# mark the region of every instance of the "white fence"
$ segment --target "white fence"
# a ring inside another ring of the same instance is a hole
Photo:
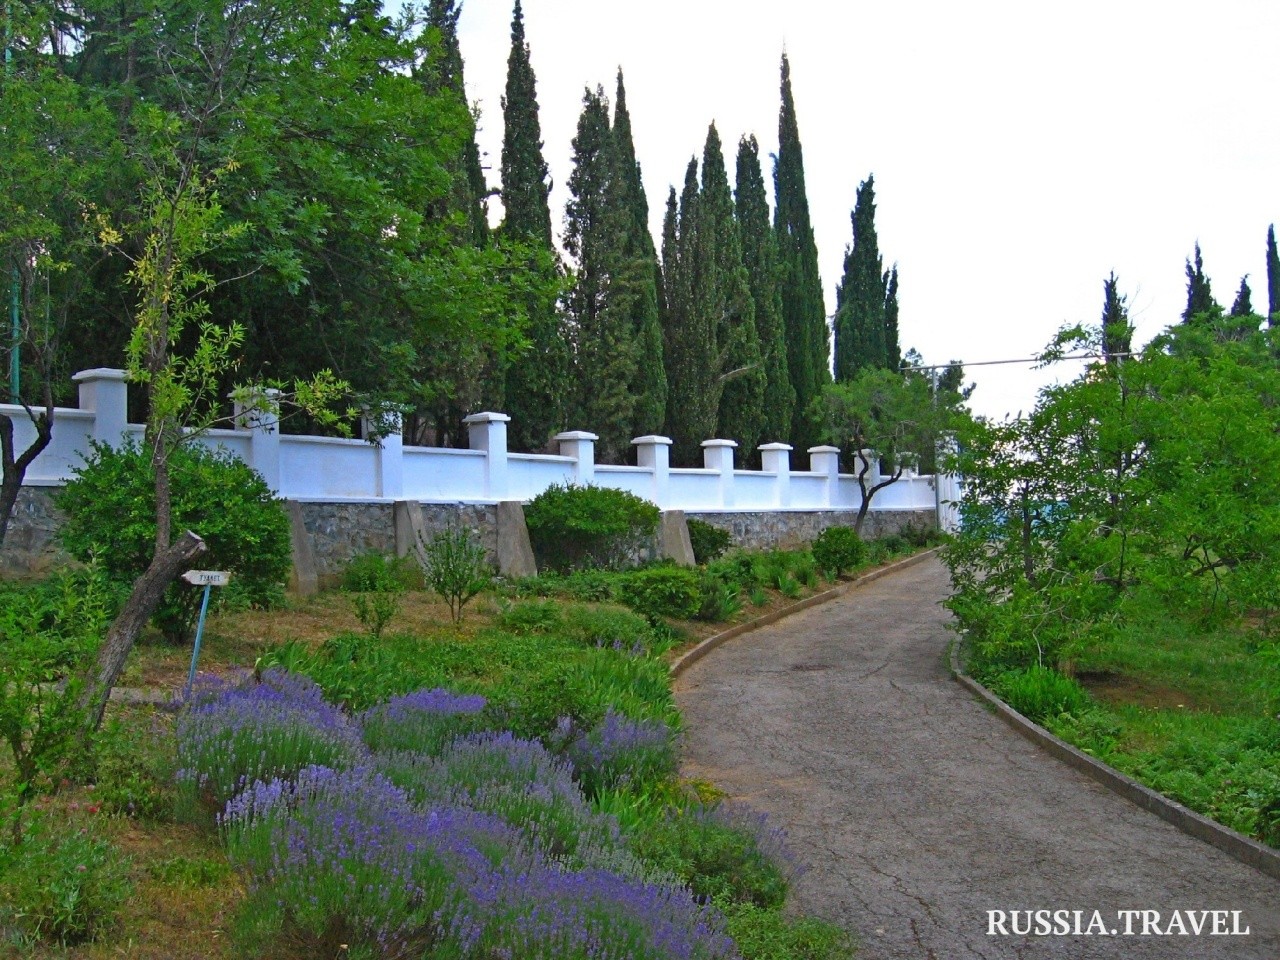
[[[579,431],[558,434],[559,456],[519,454],[507,451],[507,415],[485,412],[467,417],[471,450],[406,446],[398,433],[383,438],[381,442],[280,434],[274,414],[249,417],[236,429],[211,430],[198,439],[204,445],[226,449],[258,470],[280,497],[298,500],[405,500],[476,503],[531,499],[552,484],[571,482],[626,489],[664,508],[691,511],[749,511],[857,509],[862,498],[856,478],[838,473],[838,449],[825,446],[810,448],[808,471],[792,469],[792,446],[776,442],[762,446],[762,471],[734,469],[735,441],[716,438],[703,442],[704,466],[693,470],[669,467],[669,437],[648,436],[635,439],[638,467],[596,464],[593,434]],[[94,369],[78,373],[80,409],[56,409],[52,443],[29,468],[25,482],[29,486],[60,485],[70,478],[92,441],[116,445],[125,435],[141,436],[142,426],[128,423],[125,373],[112,369]],[[956,492],[955,478],[918,476],[908,470],[901,480],[875,494],[872,510],[933,510],[939,507],[938,485],[950,500]],[[21,406],[0,405],[14,421],[17,449],[25,448],[35,431]],[[950,514],[944,501],[939,520],[946,526]]]

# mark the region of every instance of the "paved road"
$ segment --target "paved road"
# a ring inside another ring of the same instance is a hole
[[[861,940],[860,960],[1004,960],[1123,958],[1214,958],[1280,960],[1280,882],[1253,870],[1132,805],[1034,747],[985,710],[949,676],[944,664],[947,613],[937,603],[949,590],[944,567],[931,560],[857,589],[845,597],[730,642],[694,666],[677,681],[677,698],[686,719],[686,773],[707,778],[784,826],[807,872],[794,887],[801,908],[853,929]],[[1124,930],[1126,910],[1160,910],[1162,930],[1174,911],[1237,910],[1250,935],[1141,936],[1142,919],[1131,917],[1133,936],[1020,935],[987,933],[992,910],[1081,910],[1081,930],[1099,913],[1105,929]]]

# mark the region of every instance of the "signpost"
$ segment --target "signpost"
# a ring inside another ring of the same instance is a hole
[[[203,586],[204,588],[189,674],[183,696],[184,701],[189,699],[197,668],[197,663],[211,590],[213,586],[224,587],[230,582],[230,573],[222,571],[190,570],[182,575],[182,579],[195,586]]]

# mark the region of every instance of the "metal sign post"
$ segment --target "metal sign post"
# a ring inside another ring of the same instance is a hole
[[[189,700],[196,673],[197,663],[211,590],[215,586],[226,586],[230,579],[230,573],[223,571],[190,570],[182,575],[182,579],[195,586],[203,586],[204,588],[188,678],[184,689],[183,700]]]

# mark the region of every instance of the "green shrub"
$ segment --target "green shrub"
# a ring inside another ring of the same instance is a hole
[[[496,619],[497,626],[517,634],[546,633],[561,626],[561,614],[560,605],[553,601],[545,600],[527,600],[512,605],[500,611]]]
[[[702,601],[698,615],[698,619],[710,622],[724,622],[741,610],[742,604],[739,590],[735,584],[726,583],[713,576],[705,575],[701,582],[703,594]]]
[[[1015,710],[1036,722],[1062,714],[1081,713],[1091,705],[1088,695],[1076,681],[1054,670],[1040,666],[1032,666],[1024,670],[1006,672],[995,677],[992,682],[993,690]]]
[[[588,485],[582,486],[569,484],[551,486],[525,506],[525,516],[533,548],[540,568],[561,571],[593,567],[615,569],[625,566],[644,543],[657,529],[660,513],[654,504],[625,491]]]
[[[690,517],[687,521],[688,532],[696,563],[700,565],[705,565],[721,557],[728,549],[731,544],[731,536],[729,532],[704,521]]]
[[[687,568],[671,566],[656,566],[626,573],[617,582],[618,597],[626,605],[640,614],[655,620],[662,617],[684,620],[695,619],[702,608],[703,594],[701,579],[697,571]]]
[[[95,799],[106,811],[148,821],[166,821],[174,815],[174,778],[177,768],[175,745],[171,726],[162,715],[150,709],[131,709],[116,712],[97,734],[93,758]]]
[[[206,568],[232,571],[239,599],[255,606],[270,606],[280,601],[292,562],[289,518],[260,475],[232,455],[191,443],[175,449],[169,463],[173,533],[191,529],[204,539],[208,548],[199,561]],[[95,442],[91,455],[55,500],[67,518],[59,534],[63,544],[72,555],[85,562],[96,555],[110,578],[130,586],[149,565],[155,545],[155,491],[149,455],[132,442],[117,450]],[[168,640],[179,643],[188,639],[197,616],[203,590],[178,580],[168,588],[153,620]],[[215,589],[212,598],[220,603],[226,599]]]
[[[820,919],[809,917],[789,917],[774,909],[765,909],[750,903],[722,904],[727,934],[733,939],[744,960],[845,960],[855,952],[851,936],[840,928]]]
[[[856,532],[851,527],[829,527],[822,532],[812,545],[812,553],[817,566],[823,570],[838,577],[862,563],[866,556],[866,546]]]
[[[0,930],[9,931],[16,940],[31,946],[43,941],[65,946],[91,941],[115,926],[121,908],[132,892],[127,863],[108,842],[95,838],[78,824],[48,815],[32,813],[21,841],[14,845],[0,844]]]
[[[375,639],[380,639],[386,628],[399,612],[401,605],[399,591],[383,591],[358,593],[353,596],[353,604],[356,615],[368,633]]]
[[[456,623],[461,619],[463,607],[476,595],[491,585],[493,580],[493,571],[484,551],[469,529],[451,528],[433,536],[429,542],[420,537],[420,554],[426,585],[446,600],[452,619]]]
[[[380,592],[399,592],[422,588],[421,572],[409,556],[399,557],[376,551],[367,551],[354,556],[343,570],[341,584],[343,590],[357,593]]]
[[[560,631],[567,637],[588,646],[608,648],[624,652],[640,652],[652,655],[663,652],[667,645],[664,638],[660,638],[646,619],[630,610],[614,607],[591,606],[583,604],[569,604],[564,606],[563,621]]]

